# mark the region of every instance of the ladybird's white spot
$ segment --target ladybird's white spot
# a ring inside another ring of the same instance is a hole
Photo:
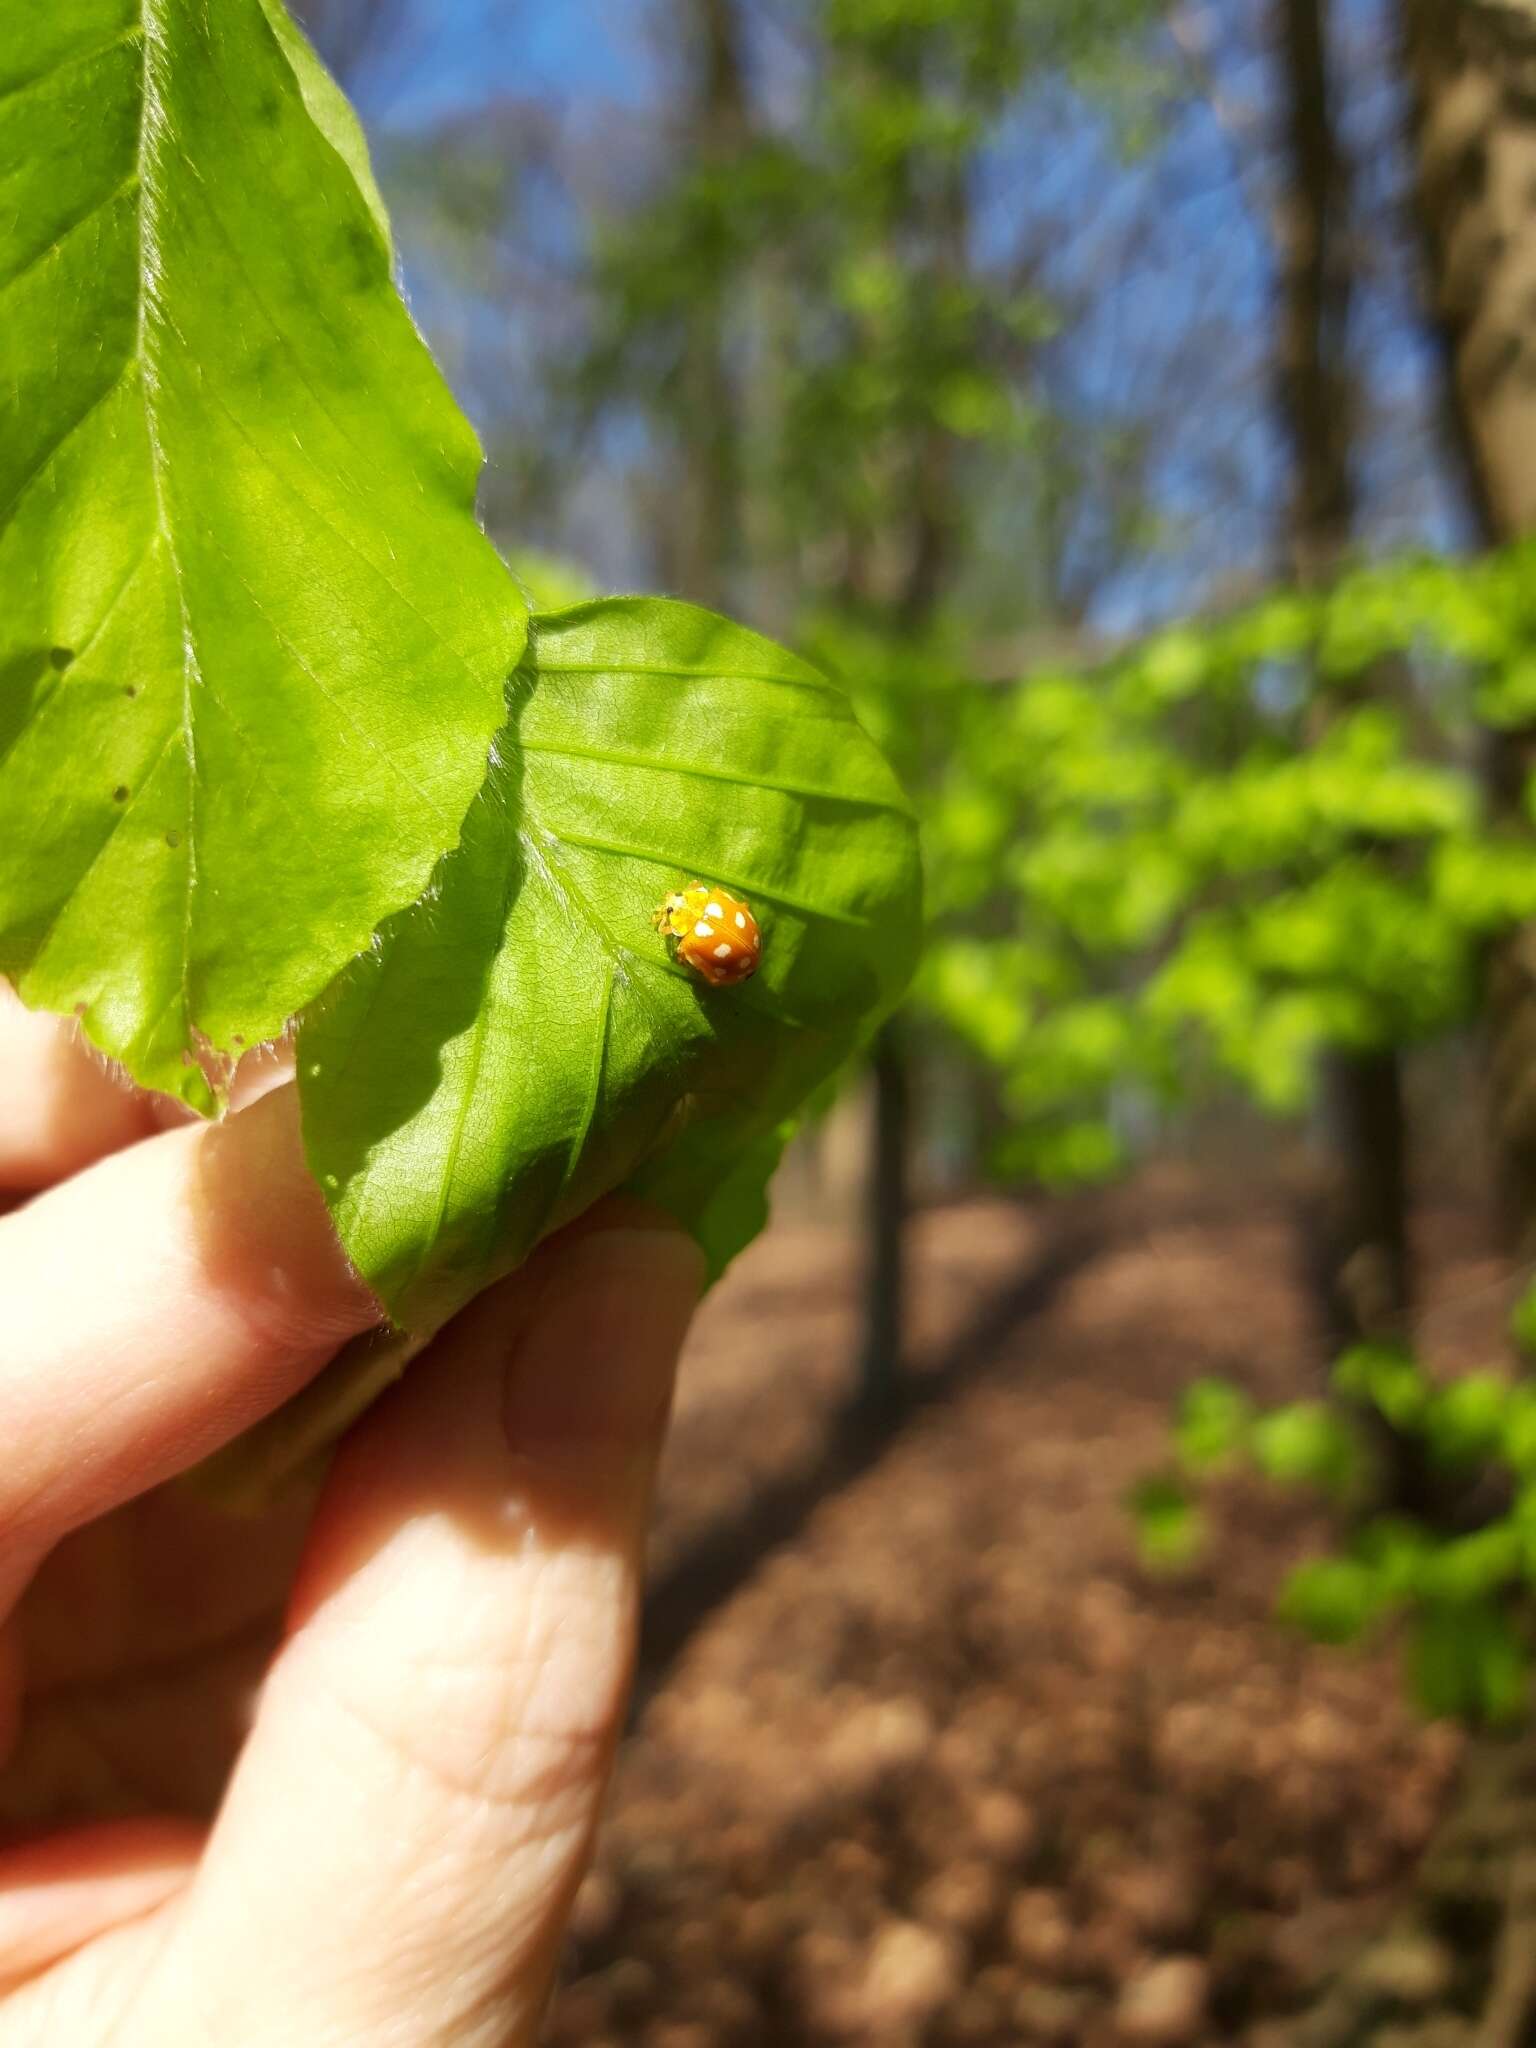
[[[706,907],[705,916],[721,919],[725,914],[721,905],[712,901]]]
[[[695,926],[694,933],[695,937],[707,939],[714,936],[714,927],[704,921],[700,921]]]
[[[728,941],[714,947],[714,957],[718,960],[725,960],[730,958],[733,949]]]
[[[735,913],[735,923],[737,927],[744,930],[746,927],[746,919],[745,914],[740,910]]]

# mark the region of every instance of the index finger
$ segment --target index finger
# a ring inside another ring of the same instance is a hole
[[[303,1157],[291,1084],[220,1124],[169,1130],[93,1166],[0,1222],[0,1587],[0,1611],[41,1554],[70,1529],[193,1464],[276,1406],[318,1371],[345,1338],[380,1321],[378,1305],[348,1265]]]

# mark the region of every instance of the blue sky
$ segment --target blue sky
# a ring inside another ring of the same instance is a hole
[[[656,89],[654,50],[646,33],[643,7],[630,0],[438,0],[438,5],[415,7],[397,46],[356,81],[355,93],[367,123],[396,130],[418,129],[506,95],[566,102],[578,95],[642,106]]]

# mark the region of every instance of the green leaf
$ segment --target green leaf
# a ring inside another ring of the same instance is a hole
[[[1510,1315],[1508,1327],[1511,1340],[1528,1360],[1536,1357],[1536,1284],[1526,1287]]]
[[[1413,1692],[1427,1715],[1498,1724],[1516,1719],[1526,1707],[1529,1685],[1529,1652],[1502,1607],[1489,1603],[1426,1606],[1417,1618],[1409,1657]]]
[[[1304,1561],[1291,1572],[1277,1602],[1280,1616],[1320,1642],[1339,1645],[1357,1641],[1388,1604],[1388,1595],[1377,1573],[1365,1562],[1351,1558],[1327,1557]]]
[[[1190,1385],[1181,1399],[1174,1426],[1175,1443],[1181,1464],[1194,1473],[1212,1472],[1230,1464],[1247,1449],[1254,1420],[1253,1403],[1243,1390],[1226,1381],[1206,1377]]]
[[[1411,1517],[1389,1514],[1373,1518],[1362,1527],[1353,1544],[1356,1558],[1371,1569],[1388,1601],[1403,1601],[1417,1596],[1439,1548],[1439,1540],[1431,1531]]]
[[[796,1122],[792,1119],[764,1131],[756,1106],[746,1102],[736,1112],[724,1111],[686,1126],[678,1141],[641,1166],[628,1185],[636,1192],[685,1221],[704,1250],[712,1280],[768,1223],[768,1188]]]
[[[1205,1547],[1207,1532],[1203,1515],[1176,1477],[1154,1474],[1137,1483],[1128,1497],[1127,1506],[1135,1524],[1138,1545],[1143,1563],[1153,1570],[1180,1572],[1196,1561]]]
[[[1507,1517],[1465,1535],[1445,1539],[1437,1544],[1424,1560],[1419,1577],[1419,1592],[1430,1602],[1469,1603],[1498,1592],[1520,1578],[1524,1562],[1523,1532],[1516,1521]]]
[[[1434,1457],[1447,1465],[1466,1466],[1498,1454],[1502,1448],[1511,1390],[1507,1382],[1494,1372],[1484,1370],[1468,1373],[1432,1394],[1423,1422],[1424,1435]]]
[[[1412,1429],[1419,1426],[1432,1391],[1414,1355],[1398,1346],[1377,1343],[1354,1346],[1341,1356],[1333,1370],[1332,1383],[1338,1394],[1371,1404],[1397,1429]]]
[[[1358,1468],[1358,1446],[1350,1425],[1325,1402],[1299,1402],[1275,1410],[1259,1419],[1253,1426],[1251,1437],[1254,1459],[1266,1476],[1283,1483],[1312,1485],[1337,1493],[1347,1486]]]
[[[820,674],[758,636],[693,606],[653,599],[612,599],[537,617],[487,783],[424,901],[384,926],[377,948],[351,965],[300,1028],[299,1069],[308,1153],[349,1253],[403,1326],[428,1329],[603,1190],[629,1180],[692,1224],[719,1266],[755,1225],[784,1120],[904,990],[916,956],[918,893],[915,821],[888,766]],[[664,894],[696,876],[748,899],[765,938],[761,973],[737,988],[711,988],[671,955],[651,919]]]
[[[524,632],[524,606],[472,515],[479,452],[394,291],[386,236],[351,117],[273,0],[57,0],[13,11],[0,53],[0,289],[0,819],[0,966],[32,1004],[81,1013],[88,1034],[143,1082],[212,1108],[221,1056],[280,1030],[429,878],[476,793]]]
[[[1536,1387],[1522,1382],[1511,1389],[1503,1418],[1499,1453],[1520,1479],[1529,1480],[1536,1472]]]
[[[348,101],[281,0],[261,0],[263,11],[294,72],[311,118],[350,170],[387,250],[392,244],[386,205],[377,185],[363,129]]]

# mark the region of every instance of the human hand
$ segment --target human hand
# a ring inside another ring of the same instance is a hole
[[[627,1692],[645,1523],[678,1350],[702,1279],[697,1247],[650,1212],[606,1202],[453,1323],[342,1446],[316,1506],[240,1523],[163,1484],[300,1387],[378,1309],[345,1265],[299,1151],[291,1087],[283,1085],[220,1125],[161,1128],[155,1106],[116,1087],[58,1025],[27,1014],[0,987],[0,1189],[45,1190],[0,1221],[0,1821],[69,1818],[67,1828],[0,1842],[0,2048],[342,2048],[513,2048],[532,2040],[592,1831]]]

